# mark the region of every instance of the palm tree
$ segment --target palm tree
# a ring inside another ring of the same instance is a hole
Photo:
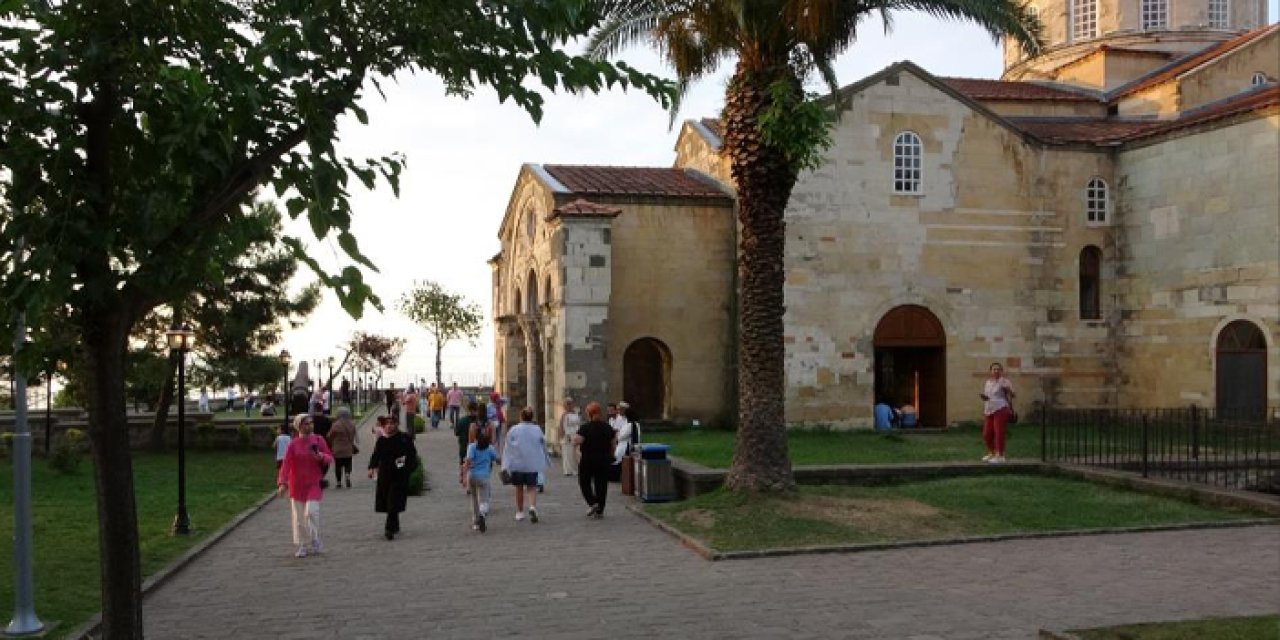
[[[735,455],[725,484],[734,490],[785,490],[794,486],[787,449],[784,416],[784,212],[799,172],[816,165],[829,141],[828,118],[814,117],[815,102],[804,97],[804,83],[815,71],[835,94],[837,87],[832,61],[855,42],[858,25],[869,18],[879,17],[888,30],[893,12],[919,10],[944,19],[972,21],[998,39],[1009,36],[1030,54],[1039,51],[1039,23],[1019,0],[598,0],[603,19],[588,45],[588,54],[598,59],[613,57],[632,44],[651,43],[676,72],[677,91],[681,96],[692,82],[715,72],[719,65],[737,59],[726,93],[722,115],[723,149],[728,154],[736,187],[740,229],[738,341],[739,422]],[[673,121],[680,102],[678,95],[672,106]]]

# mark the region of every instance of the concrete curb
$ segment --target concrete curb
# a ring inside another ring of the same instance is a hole
[[[229,534],[275,499],[276,493],[272,492],[236,516],[232,520],[185,552],[163,568],[145,579],[142,584],[141,590],[144,598],[155,589],[161,586],[223,538]],[[68,640],[91,640],[98,637],[97,634],[100,630],[102,613],[98,612],[83,625],[70,633],[67,637]]]
[[[1199,522],[1129,527],[1114,527],[1087,529],[1001,534],[982,536],[895,541],[887,542],[776,548],[739,551],[721,551],[644,511],[641,505],[629,504],[627,508],[660,530],[676,538],[683,545],[709,561],[734,560],[840,553],[852,553],[1010,541],[1173,531],[1233,528],[1280,525],[1280,519],[1268,518],[1221,522]]]
[[[269,504],[277,495],[273,491],[234,517],[230,521],[175,559],[163,568],[145,579],[142,584],[141,589],[144,600],[154,590],[158,588],[207,551],[211,547]],[[100,630],[102,613],[98,612],[88,621],[66,636],[67,640],[94,640]],[[380,412],[376,409],[362,417],[356,428],[361,429]]]

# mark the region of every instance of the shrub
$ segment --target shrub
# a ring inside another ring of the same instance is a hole
[[[425,466],[419,455],[418,463],[409,476],[407,489],[408,495],[419,496],[423,494],[427,489],[426,481]]]
[[[58,440],[56,445],[52,449],[48,463],[50,468],[63,474],[71,475],[77,472],[79,467],[81,457],[80,452],[80,445],[84,438],[84,432],[77,429],[67,429]]]
[[[251,445],[251,434],[249,426],[242,422],[237,429],[237,438],[236,440],[238,448],[242,450],[248,450]]]
[[[212,422],[202,422],[196,425],[196,444],[198,448],[205,449],[212,449],[214,445],[214,441],[216,432],[216,428]]]
[[[13,432],[5,432],[0,435],[0,456],[8,457],[12,451],[13,441]]]
[[[426,425],[426,421],[423,416],[419,415],[415,415],[413,421],[413,428],[415,433],[424,433]]]

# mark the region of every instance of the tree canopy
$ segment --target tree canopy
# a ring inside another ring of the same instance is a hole
[[[214,239],[236,230],[250,213],[252,193],[268,186],[293,219],[305,215],[315,238],[334,238],[349,262],[331,273],[305,254],[302,239],[284,238],[295,258],[307,264],[354,317],[376,299],[361,273],[374,267],[351,233],[350,189],[384,185],[397,192],[404,159],[394,153],[378,158],[347,158],[336,149],[337,119],[346,113],[366,122],[361,98],[400,72],[426,72],[442,78],[449,93],[463,98],[485,85],[538,120],[544,90],[595,91],[610,85],[636,86],[666,102],[667,84],[619,64],[607,64],[566,53],[559,47],[590,30],[598,17],[587,0],[192,0],[85,0],[78,2],[0,2],[0,196],[0,306],[37,327],[66,312],[81,345],[100,524],[104,636],[111,638],[142,637],[140,564],[123,380],[130,331],[147,313],[222,275]],[[0,321],[11,336],[15,317],[7,314]]]

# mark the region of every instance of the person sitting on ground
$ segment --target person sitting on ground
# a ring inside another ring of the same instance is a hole
[[[873,407],[874,425],[875,430],[888,430],[894,427],[896,422],[894,408],[883,398],[879,398]]]
[[[899,410],[900,422],[902,427],[907,428],[917,427],[918,418],[916,409],[912,404],[908,403],[903,405]]]

